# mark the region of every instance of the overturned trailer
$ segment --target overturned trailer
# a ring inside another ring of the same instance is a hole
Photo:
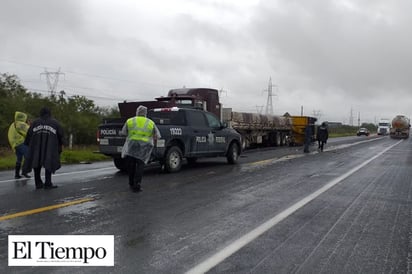
[[[288,116],[292,119],[292,133],[290,137],[290,144],[297,145],[303,145],[305,141],[305,129],[307,126],[311,127],[312,136],[310,137],[312,142],[316,140],[315,129],[315,124],[317,120],[317,118],[308,116],[289,116],[289,113],[284,116]]]
[[[312,123],[313,128],[316,119],[312,117],[302,116],[291,116],[287,114],[283,116],[275,115],[266,115],[254,113],[238,112],[232,111],[232,108],[222,108],[222,120],[228,124],[228,126],[234,129],[240,133],[242,137],[242,145],[244,149],[256,146],[272,146],[295,145],[301,145],[304,141],[304,129],[308,123]]]

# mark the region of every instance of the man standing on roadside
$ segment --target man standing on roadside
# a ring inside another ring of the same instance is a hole
[[[10,145],[12,149],[16,154],[15,175],[15,179],[19,179],[21,178],[20,174],[20,170],[22,166],[23,158],[26,162],[28,148],[24,143],[29,127],[27,123],[27,115],[22,112],[16,111],[15,113],[14,122],[10,126],[8,132],[8,140]],[[23,170],[22,175],[27,178],[31,177],[27,174],[27,170]]]
[[[323,152],[324,146],[327,142],[328,136],[328,132],[327,125],[324,121],[319,128],[318,126],[317,132],[318,148],[321,152]]]
[[[313,125],[309,124],[307,125],[306,125],[304,133],[305,134],[304,139],[304,153],[309,153],[309,147],[312,141],[312,134],[313,136],[312,126]]]
[[[63,140],[63,131],[58,121],[51,117],[51,112],[49,108],[45,107],[40,110],[40,117],[32,123],[29,129],[24,143],[29,146],[28,157],[28,169],[34,168],[35,185],[37,189],[43,188],[48,189],[56,188],[57,186],[52,184],[51,178],[52,174],[61,167],[60,160],[60,153],[62,152]],[[43,183],[40,176],[42,167],[45,167],[45,183]]]
[[[124,125],[121,133],[127,136],[125,143],[122,150],[122,158],[127,158],[128,164],[129,184],[133,192],[138,192],[142,191],[141,184],[144,169],[144,165],[149,161],[154,145],[154,141],[161,137],[160,133],[155,124],[151,119],[147,118],[147,109],[145,106],[139,105],[136,111],[136,116],[128,119]]]

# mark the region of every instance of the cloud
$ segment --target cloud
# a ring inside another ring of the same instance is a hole
[[[30,1],[32,0],[20,0],[16,1],[12,0],[2,0],[2,7],[0,10],[0,16],[2,24],[2,30],[19,35],[19,32],[28,33],[35,33],[39,34],[44,33],[50,34],[52,32],[61,33],[76,30],[80,30],[82,26],[84,16],[81,8],[80,1],[64,1],[42,0]]]
[[[122,100],[149,100],[167,93],[168,89],[179,87],[210,87],[224,90],[222,100],[225,106],[244,111],[253,111],[266,103],[269,76],[277,87],[273,99],[276,114],[287,112],[299,114],[302,105],[307,115],[320,109],[327,120],[347,120],[351,107],[354,112],[363,111],[365,119],[372,120],[379,115],[391,116],[400,113],[409,114],[412,56],[409,52],[412,42],[410,36],[412,3],[405,1],[314,1],[279,0],[247,1],[190,1],[184,0],[156,1],[100,1],[96,0],[72,1],[2,1],[0,13],[0,36],[7,37],[0,45],[0,72],[16,73],[29,88],[46,89],[45,79],[39,77],[45,66],[50,70],[61,68],[65,75],[59,82],[59,87],[67,92],[90,96],[113,98],[99,103],[112,105]],[[390,101],[401,102],[394,109]]]
[[[282,7],[264,1],[256,15],[256,23],[253,28],[257,38],[265,48],[271,63],[280,71],[284,65],[295,74],[300,75],[309,88],[326,90],[330,87],[341,88],[349,96],[366,98],[377,93],[385,94],[389,90],[400,90],[407,89],[412,83],[409,76],[411,56],[408,51],[412,41],[406,34],[410,19],[404,9],[412,10],[410,4],[406,7],[400,5],[388,7],[384,6],[386,2],[372,1],[375,2],[362,1],[363,6],[358,6],[357,2],[346,1],[347,5],[338,5],[338,1],[321,2],[317,1],[281,1]]]

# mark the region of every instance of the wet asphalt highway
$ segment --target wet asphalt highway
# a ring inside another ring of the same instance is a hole
[[[117,171],[111,162],[65,166],[53,176],[53,180],[60,188],[52,190],[35,190],[33,179],[13,180],[11,171],[0,172],[0,218],[16,213],[87,198],[83,203],[0,221],[0,273],[186,273],[404,273],[411,272],[412,252],[411,200],[412,158],[411,140],[393,140],[388,137],[372,137],[331,138],[322,154],[313,146],[310,154],[302,154],[303,147],[264,149],[245,152],[238,165],[228,165],[223,158],[203,159],[192,167],[185,166],[181,172],[174,174],[163,174],[157,165],[149,166],[145,171],[142,194],[129,192],[126,175]],[[7,235],[44,235],[60,235],[115,235],[115,267],[7,267]]]

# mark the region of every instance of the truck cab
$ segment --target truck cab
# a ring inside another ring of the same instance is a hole
[[[379,123],[378,124],[377,131],[377,135],[388,135],[390,133],[391,121],[390,123],[389,119],[380,119]]]
[[[135,116],[136,108],[140,105],[145,105],[148,109],[161,108],[170,108],[174,107],[185,108],[199,109],[210,112],[214,114],[221,119],[221,105],[219,101],[219,95],[218,90],[207,88],[180,88],[169,90],[168,95],[155,98],[155,101],[123,102],[118,104],[121,117],[129,118]]]

